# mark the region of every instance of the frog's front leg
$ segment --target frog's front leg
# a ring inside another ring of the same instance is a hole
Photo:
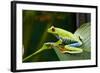
[[[45,43],[46,45],[55,46],[59,46],[57,45],[62,44],[62,40],[60,38],[58,41],[54,42],[49,42]]]

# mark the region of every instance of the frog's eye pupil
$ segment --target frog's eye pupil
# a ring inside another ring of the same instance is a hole
[[[52,31],[55,32],[55,28],[52,28]]]

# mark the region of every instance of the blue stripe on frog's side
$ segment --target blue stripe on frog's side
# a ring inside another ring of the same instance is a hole
[[[74,43],[70,44],[69,45],[73,47],[77,47],[81,45],[81,44],[77,42],[78,43]]]
[[[55,35],[58,40],[63,38],[59,37],[61,36]]]

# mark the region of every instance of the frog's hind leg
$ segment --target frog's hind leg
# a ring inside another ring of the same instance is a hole
[[[63,48],[67,49],[61,52],[64,53],[68,53],[72,54],[77,53],[82,53],[83,51],[81,48],[73,47],[69,45],[65,45],[65,47]]]

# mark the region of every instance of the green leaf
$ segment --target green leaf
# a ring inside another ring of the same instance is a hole
[[[81,48],[84,48],[85,51],[90,52],[91,50],[91,29],[90,25],[91,27],[90,23],[86,23],[88,24],[84,24],[78,29],[77,30],[75,33],[75,34],[80,36],[80,37],[83,41],[83,46],[82,44]]]
[[[31,58],[37,55],[46,50],[48,50],[52,49],[51,45],[52,47],[52,43],[44,43],[42,47],[40,49],[28,56],[23,59],[23,62],[30,60]]]
[[[60,60],[60,61],[71,60],[81,60],[90,59],[91,55],[91,51],[90,53],[91,49],[91,45],[90,47],[91,43],[90,40],[91,40],[90,36],[91,36],[90,32],[91,30],[90,25],[91,27],[90,23],[88,23],[81,25],[80,28],[78,28],[74,34],[80,36],[81,40],[82,38],[83,45],[78,48],[82,48],[83,50],[83,52],[78,54],[62,54],[59,49],[55,48],[54,49],[56,53]]]

